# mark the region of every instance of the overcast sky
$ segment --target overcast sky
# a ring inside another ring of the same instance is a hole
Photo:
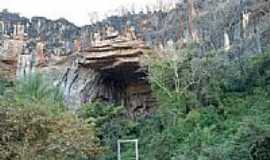
[[[94,12],[94,11],[98,12],[102,15],[122,6],[131,6],[131,4],[135,4],[136,8],[140,8],[148,4],[154,4],[158,0],[0,0],[0,9],[7,9],[12,12],[20,13],[22,15],[27,17],[38,16],[44,16],[51,19],[57,19],[61,17],[65,18],[79,26],[87,24],[90,22],[89,17],[89,13]]]

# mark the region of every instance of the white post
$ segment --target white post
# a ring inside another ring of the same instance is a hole
[[[225,30],[224,35],[224,47],[225,51],[229,51],[230,49],[230,39],[228,34]]]
[[[120,150],[121,145],[120,140],[118,140],[117,145],[118,153],[118,157],[117,155],[118,159],[119,160],[121,160],[121,148]]]
[[[135,140],[136,150],[135,148],[136,154],[136,160],[139,160],[139,156],[138,147],[138,139]]]
[[[121,143],[135,143],[135,150],[136,156],[136,160],[139,160],[139,156],[138,145],[138,139],[134,139],[136,140],[118,140],[117,143],[117,156],[118,158],[116,159],[121,160]]]

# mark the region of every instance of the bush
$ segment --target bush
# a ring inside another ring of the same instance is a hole
[[[39,74],[35,74],[37,75],[32,75],[18,80],[16,83],[16,87],[14,92],[16,101],[23,104],[32,103],[44,104],[48,106],[49,107],[50,106],[56,110],[63,110],[64,108],[64,101],[63,94],[61,90],[61,89],[56,86],[54,86],[52,81]]]
[[[134,123],[127,117],[127,113],[125,109],[121,106],[116,106],[108,103],[104,103],[97,101],[96,102],[85,104],[83,107],[84,109],[82,113],[80,113],[83,118],[85,119],[96,128],[97,132],[97,136],[99,139],[101,143],[106,149],[106,151],[104,155],[101,159],[117,159],[117,140],[124,138],[135,138],[133,137],[132,137],[134,129]],[[125,155],[128,156],[130,155]]]
[[[102,148],[98,146],[98,142],[95,136],[95,129],[90,125],[79,119],[75,115],[68,113],[63,113],[60,115],[50,115],[47,110],[40,106],[33,105],[26,107],[8,107],[0,106],[0,113],[1,117],[0,122],[0,159],[6,160],[10,159],[15,160],[48,160],[52,159],[63,160],[71,160],[93,159],[102,153]]]
[[[0,96],[3,96],[5,94],[6,90],[7,90],[14,85],[13,84],[13,83],[9,81],[1,79],[0,80]]]
[[[61,91],[41,75],[34,75],[20,80],[15,83],[16,85],[9,93],[5,93],[0,100],[0,159],[7,160],[56,160],[84,160],[95,159],[103,154],[103,148],[99,146],[99,142],[96,136],[96,131],[94,127],[72,113],[70,113],[64,109],[63,98]]]

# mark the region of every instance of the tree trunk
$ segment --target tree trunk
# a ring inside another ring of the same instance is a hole
[[[193,21],[194,9],[193,0],[188,0],[188,13],[189,27],[189,33],[193,41],[195,38],[195,37],[193,25]]]
[[[257,47],[257,51],[258,53],[262,53],[262,48],[260,34],[258,30],[257,26],[255,26],[255,32],[254,30],[255,34],[256,43]]]

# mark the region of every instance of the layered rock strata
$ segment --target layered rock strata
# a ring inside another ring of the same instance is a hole
[[[111,37],[113,36],[108,36],[102,41],[96,42],[93,46],[78,54],[74,60],[75,62],[73,66],[67,69],[61,81],[62,88],[64,86],[66,101],[70,104],[74,104],[74,105],[98,100],[125,106],[128,108],[131,117],[137,114],[148,114],[155,101],[151,94],[151,90],[147,80],[147,75],[146,66],[143,66],[142,59],[150,53],[150,49],[146,46],[143,41],[127,39],[126,37],[118,36]]]

